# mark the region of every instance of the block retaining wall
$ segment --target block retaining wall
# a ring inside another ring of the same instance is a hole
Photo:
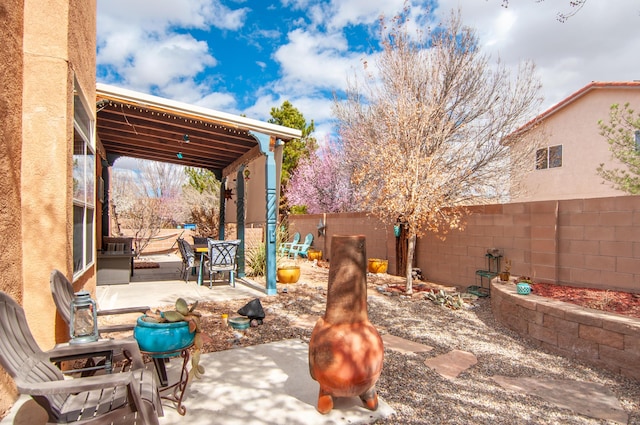
[[[531,341],[537,346],[556,353],[568,358],[580,360],[625,376],[640,380],[640,319],[595,310],[535,295],[518,295],[514,284],[498,283],[494,280],[491,284],[491,303],[493,314],[497,321]]]

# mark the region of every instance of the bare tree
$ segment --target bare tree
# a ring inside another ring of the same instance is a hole
[[[136,171],[128,170],[123,170],[114,174],[111,184],[111,208],[119,233],[121,228],[131,229],[133,233],[135,249],[138,255],[142,253],[154,237],[158,235],[161,229],[182,220],[180,201],[182,186],[186,180],[182,166],[171,164],[148,161],[138,160]]]
[[[566,22],[568,19],[572,17],[580,11],[583,7],[586,4],[587,0],[569,0],[567,1],[569,8],[567,12],[557,12],[556,17],[557,20],[562,23]],[[510,1],[508,0],[502,0],[502,7],[508,8]],[[538,3],[544,2],[542,0],[534,0]]]
[[[465,206],[503,199],[508,193],[510,170],[532,161],[535,146],[522,146],[515,151],[509,148],[521,141],[532,127],[528,126],[505,141],[505,137],[518,128],[540,105],[540,84],[534,75],[534,65],[524,63],[514,77],[499,63],[491,67],[488,56],[481,54],[477,37],[471,29],[462,26],[459,13],[452,12],[450,19],[425,37],[422,33],[411,38],[404,18],[396,17],[391,23],[388,34],[383,38],[383,51],[377,62],[377,73],[368,73],[361,88],[357,81],[349,82],[346,100],[335,102],[334,109],[349,164],[354,171],[352,178],[367,210],[387,224],[394,224],[399,219],[405,226],[408,242],[406,277],[406,292],[412,293],[411,273],[416,238],[432,231],[442,237],[450,230],[464,227]],[[384,18],[380,24],[383,31],[387,28]]]

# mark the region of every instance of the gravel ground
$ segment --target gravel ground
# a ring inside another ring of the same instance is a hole
[[[594,419],[549,403],[539,397],[505,390],[491,379],[496,375],[584,381],[604,385],[614,393],[629,416],[629,424],[640,424],[640,382],[633,380],[540,350],[513,332],[497,324],[491,313],[490,300],[479,298],[460,310],[452,310],[436,305],[420,296],[409,297],[381,295],[377,289],[383,285],[398,283],[399,278],[388,275],[369,275],[369,318],[381,334],[387,333],[433,347],[431,352],[416,354],[403,354],[386,349],[383,370],[377,385],[379,395],[398,413],[394,417],[376,422],[382,424],[600,424],[609,422]],[[230,317],[250,299],[224,303],[201,303],[197,309],[203,313],[202,322],[205,339],[203,353],[293,338],[309,341],[312,328],[293,324],[295,319],[306,316],[321,316],[325,311],[327,270],[320,267],[310,268],[308,264],[303,268],[303,278],[298,284],[278,286],[278,295],[260,298],[267,317],[262,325],[239,332],[222,325],[221,315],[226,312]],[[425,365],[423,361],[455,349],[472,352],[479,362],[454,380],[446,379]]]

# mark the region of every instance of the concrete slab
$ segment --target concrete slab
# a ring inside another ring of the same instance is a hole
[[[308,365],[308,344],[298,339],[291,339],[272,343],[205,354],[201,356],[200,364],[205,367],[205,375],[200,379],[195,379],[188,384],[183,403],[187,410],[185,416],[179,415],[170,401],[164,401],[164,417],[160,418],[160,425],[171,425],[179,423],[188,423],[192,425],[208,425],[215,423],[230,425],[314,425],[367,424],[394,414],[394,410],[380,397],[377,411],[366,410],[358,397],[336,398],[334,409],[327,415],[320,414],[315,409],[319,388],[318,384],[310,377]],[[37,425],[46,423],[46,414],[29,396],[21,396],[7,416],[0,421],[0,425]],[[175,382],[180,371],[181,363],[180,359],[173,359],[166,365],[170,383]],[[153,363],[147,363],[148,368],[153,368]]]
[[[568,409],[589,417],[606,420],[622,424],[627,424],[629,419],[627,414],[616,397],[609,389],[602,385],[594,383],[569,380],[549,379],[541,379],[530,377],[517,377],[495,376],[492,379],[504,388],[525,394],[536,395],[557,406]]]
[[[245,425],[297,424],[314,425],[343,424],[365,424],[391,415],[395,412],[382,398],[376,411],[367,411],[358,397],[336,399],[334,409],[327,415],[320,414],[315,410],[319,386],[310,376],[308,366],[308,344],[298,339],[294,339],[243,348],[234,349],[201,355],[201,363],[205,368],[205,377],[190,382],[183,403],[188,411],[183,418],[173,408],[165,407],[165,417],[160,420],[161,425],[185,422],[195,425],[217,423]],[[179,366],[179,362],[171,361],[171,367]]]
[[[152,307],[168,306],[173,305],[178,297],[182,297],[189,303],[196,301],[225,301],[237,299],[245,299],[249,297],[262,297],[266,294],[243,283],[241,279],[237,279],[235,288],[225,283],[215,284],[210,289],[208,284],[200,286],[195,282],[191,281],[187,283],[183,281],[141,282],[133,282],[122,285],[111,285],[97,286],[96,291],[97,303],[100,309],[107,309],[145,305]]]
[[[477,363],[477,358],[471,353],[459,350],[452,350],[451,352],[425,360],[424,364],[431,368],[444,377],[451,380],[457,378],[461,373]]]

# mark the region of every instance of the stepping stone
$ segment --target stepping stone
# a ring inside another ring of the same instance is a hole
[[[434,348],[429,346],[388,334],[381,335],[385,347],[390,349],[404,354],[411,353],[429,352]]]
[[[315,325],[319,318],[319,316],[304,314],[298,316],[292,321],[292,325],[298,327],[305,329],[314,329]]]
[[[568,409],[589,417],[611,421],[622,424],[628,424],[628,415],[622,407],[619,401],[609,389],[600,384],[570,380],[550,379],[540,379],[529,377],[517,377],[495,376],[492,379],[504,388],[529,395],[535,395],[559,407]]]
[[[471,353],[459,350],[454,350],[450,352],[430,359],[425,360],[424,364],[433,369],[443,377],[450,380],[457,378],[461,373],[477,363],[477,358]]]

